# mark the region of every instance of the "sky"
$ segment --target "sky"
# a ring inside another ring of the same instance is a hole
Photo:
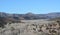
[[[60,0],[0,0],[0,12],[12,13],[21,14],[22,14],[30,12],[38,14],[42,14],[54,12],[60,12]]]

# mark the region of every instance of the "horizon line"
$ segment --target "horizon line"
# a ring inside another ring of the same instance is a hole
[[[4,12],[0,12],[1,13],[13,14],[26,14],[30,13],[35,14],[44,14],[55,13],[60,13],[60,12],[55,12],[43,13],[35,13],[31,12],[23,13],[14,13]]]

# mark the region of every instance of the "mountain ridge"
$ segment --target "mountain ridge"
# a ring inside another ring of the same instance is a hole
[[[20,14],[12,14],[1,12],[0,13],[0,17],[7,17],[5,18],[9,17],[7,18],[19,19],[17,18],[21,19],[22,18],[26,20],[33,19],[42,19],[53,18],[60,17],[60,12],[51,13],[45,14],[36,14],[32,13]]]

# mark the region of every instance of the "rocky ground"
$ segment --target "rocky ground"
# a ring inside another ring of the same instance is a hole
[[[9,24],[9,22],[6,26],[5,24],[5,28],[0,28],[0,35],[60,35],[60,22],[58,21],[50,21],[42,19],[40,20],[22,20],[22,23],[15,23]]]

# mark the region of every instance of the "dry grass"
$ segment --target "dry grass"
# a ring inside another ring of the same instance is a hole
[[[25,23],[14,23],[5,25],[5,28],[1,29],[3,28],[0,28],[0,35],[60,35],[60,27],[58,22],[54,21],[41,20],[21,20]]]

